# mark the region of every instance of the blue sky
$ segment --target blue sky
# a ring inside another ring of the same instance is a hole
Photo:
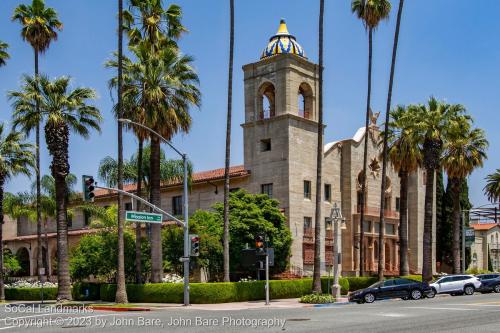
[[[477,126],[485,130],[490,142],[489,157],[484,166],[470,177],[471,199],[476,206],[486,203],[482,191],[485,176],[500,166],[499,95],[500,67],[497,62],[500,57],[500,47],[498,43],[500,1],[492,0],[474,1],[474,5],[468,0],[406,0],[402,23],[393,99],[394,104],[425,102],[431,94],[450,103],[463,103],[475,119]],[[40,60],[41,72],[52,76],[71,75],[75,84],[94,88],[100,97],[96,102],[104,117],[101,134],[94,133],[88,141],[72,135],[70,141],[71,172],[77,175],[96,173],[99,160],[108,155],[116,156],[116,127],[111,112],[112,103],[106,82],[114,73],[104,68],[104,63],[116,48],[116,1],[89,0],[81,1],[46,0],[47,5],[56,8],[65,27],[59,38]],[[200,76],[203,99],[201,109],[193,109],[193,126],[190,134],[177,136],[172,142],[189,154],[197,171],[222,167],[224,159],[228,42],[228,0],[209,1],[179,0],[184,12],[184,23],[190,31],[181,41],[182,51],[195,57],[195,66]],[[349,0],[329,0],[325,6],[325,65],[324,100],[326,131],[325,142],[351,137],[363,125],[366,94],[367,37],[361,22],[351,13]],[[311,61],[317,62],[317,21],[319,1],[299,0],[236,0],[235,53],[232,165],[242,164],[243,158],[242,131],[240,126],[244,118],[242,65],[257,61],[270,36],[276,32],[280,18],[285,18],[290,32],[296,36]],[[0,121],[10,122],[11,108],[6,96],[7,91],[18,88],[21,74],[33,72],[33,56],[31,48],[20,39],[20,26],[9,19],[19,0],[1,0],[0,5],[0,39],[10,44],[11,60],[0,71]],[[374,37],[374,55],[372,108],[377,111],[384,110],[397,4],[394,0],[390,20],[382,22]],[[5,188],[13,192],[26,190],[31,181],[25,177],[16,177]],[[137,148],[132,134],[126,133],[125,156],[130,156]],[[50,158],[43,143],[42,158],[43,173],[49,173]],[[171,151],[166,152],[171,157],[175,157]]]

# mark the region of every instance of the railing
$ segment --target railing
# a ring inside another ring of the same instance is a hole
[[[379,208],[366,206],[364,210],[364,214],[367,215],[379,217],[380,215],[380,210]],[[390,210],[386,210],[388,209],[384,210],[384,217],[388,218],[399,219],[399,213],[398,211]],[[356,213],[361,213],[361,205],[357,205],[356,208]]]

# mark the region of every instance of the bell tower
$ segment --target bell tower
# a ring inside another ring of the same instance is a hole
[[[254,193],[266,193],[278,200],[287,217],[294,239],[296,228],[298,237],[302,236],[304,216],[314,217],[314,200],[304,200],[304,181],[310,181],[311,198],[314,198],[316,164],[317,126],[317,93],[319,67],[307,59],[303,49],[288,31],[285,21],[281,20],[277,33],[270,38],[266,48],[262,52],[260,60],[243,66],[245,97],[245,122],[242,126],[244,131],[244,159],[245,169],[250,170],[252,180],[248,190]],[[292,247],[292,265],[299,257],[297,252],[302,252],[301,248],[293,249],[299,243],[294,241]]]

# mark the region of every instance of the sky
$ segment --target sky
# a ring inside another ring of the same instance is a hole
[[[463,104],[475,120],[476,126],[485,130],[490,143],[487,160],[482,168],[475,171],[469,179],[471,201],[476,206],[488,203],[482,192],[485,176],[500,167],[500,96],[498,92],[500,85],[500,46],[498,42],[500,1],[492,0],[474,1],[473,7],[470,0],[406,0],[402,19],[392,104],[425,103],[431,95],[446,102]],[[73,134],[70,138],[70,154],[71,172],[77,175],[96,174],[99,162],[104,156],[117,156],[116,125],[111,110],[113,102],[106,84],[115,73],[103,67],[117,46],[116,22],[117,0],[46,0],[47,5],[56,9],[64,27],[58,38],[40,59],[40,70],[53,78],[69,74],[73,79],[73,85],[95,88],[99,97],[95,102],[104,117],[101,133],[93,133],[88,141]],[[227,102],[227,71],[229,36],[229,0],[177,0],[184,13],[183,23],[190,31],[180,41],[181,51],[194,57],[194,65],[201,80],[202,106],[192,110],[193,125],[189,134],[179,135],[173,139],[173,144],[189,155],[196,171],[223,167]],[[324,32],[324,84],[325,142],[352,137],[358,128],[363,126],[366,101],[367,63],[367,35],[361,22],[351,13],[349,0],[326,0]],[[244,106],[242,65],[257,61],[268,40],[277,30],[280,18],[285,18],[290,32],[303,47],[310,61],[318,62],[318,23],[319,1],[303,0],[235,0],[235,44],[231,165],[243,164],[243,136]],[[8,43],[11,57],[6,66],[0,68],[0,121],[10,124],[12,111],[6,92],[18,89],[22,74],[33,74],[33,52],[30,46],[21,40],[19,23],[10,21],[15,6],[29,1],[0,0],[0,39]],[[389,19],[382,22],[374,34],[372,110],[385,112],[392,45],[398,1],[392,0],[393,8]],[[5,189],[11,192],[26,191],[34,179],[20,176],[9,181]],[[125,133],[124,154],[126,158],[136,151],[137,143],[131,133]],[[42,140],[42,174],[49,174],[50,157]],[[176,158],[175,153],[167,149],[167,157]]]

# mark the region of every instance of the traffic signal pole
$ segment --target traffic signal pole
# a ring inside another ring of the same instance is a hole
[[[189,220],[188,207],[188,173],[187,158],[186,154],[182,154],[183,163],[184,169],[184,182],[183,186],[184,192],[183,197],[184,205],[183,209],[184,217],[184,226],[183,224],[184,232],[184,263],[183,261],[184,269],[184,306],[190,305],[189,284],[189,279],[190,251],[189,247],[190,243],[189,238],[188,218]]]
[[[265,269],[266,281],[265,288],[266,296],[266,300],[265,304],[268,305],[270,305],[270,299],[269,301],[270,296],[269,283],[269,255],[266,248],[265,263]]]

